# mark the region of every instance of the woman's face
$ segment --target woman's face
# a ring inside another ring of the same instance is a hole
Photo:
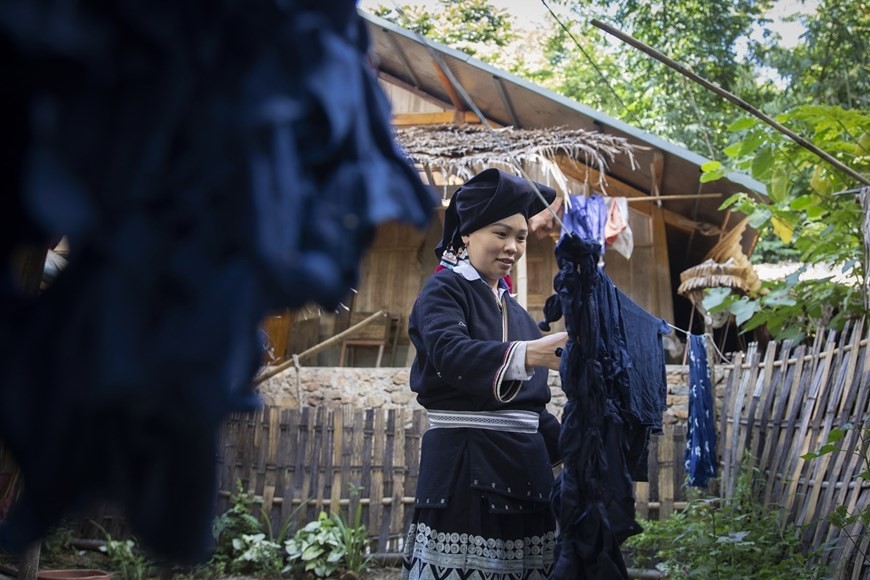
[[[495,288],[500,278],[510,273],[515,263],[524,254],[528,232],[528,225],[523,214],[518,213],[512,216],[500,220],[467,235],[462,238],[466,246],[470,262],[486,281]]]

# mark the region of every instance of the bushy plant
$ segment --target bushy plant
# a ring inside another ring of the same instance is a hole
[[[280,545],[267,539],[264,533],[245,534],[232,540],[234,555],[230,568],[231,572],[240,574],[251,573],[261,573],[268,576],[280,574],[283,566],[283,555]]]
[[[136,543],[133,539],[121,540],[114,540],[108,537],[106,544],[100,547],[100,551],[107,555],[109,567],[113,572],[113,576],[122,580],[142,580],[149,577],[149,561],[136,550]]]
[[[318,519],[309,523],[301,529],[290,539],[285,542],[285,547],[290,563],[284,571],[302,571],[312,573],[318,578],[327,578],[342,569],[358,574],[364,571],[368,563],[366,528],[359,523],[360,511],[358,510],[354,525],[347,524],[338,514],[328,515],[324,512],[319,513]]]
[[[687,508],[664,520],[644,523],[644,533],[627,540],[626,544],[634,550],[636,565],[643,567],[655,567],[669,578],[711,578],[720,579],[743,578],[781,578],[800,579],[826,577],[825,570],[814,562],[813,554],[805,554],[801,548],[800,531],[796,526],[784,523],[781,511],[764,506],[756,500],[760,475],[744,460],[734,499],[726,501],[719,498],[699,499],[690,502]]]
[[[211,563],[217,574],[234,569],[233,563],[238,555],[234,540],[246,536],[254,536],[262,532],[260,519],[256,516],[254,511],[261,502],[251,494],[246,492],[239,480],[237,484],[237,491],[230,498],[231,507],[225,512],[217,517],[213,524],[212,533],[215,540],[215,551]]]
[[[56,558],[62,554],[71,550],[72,546],[73,535],[72,531],[68,526],[61,524],[52,529],[51,532],[44,537],[42,543],[42,555],[50,559]]]

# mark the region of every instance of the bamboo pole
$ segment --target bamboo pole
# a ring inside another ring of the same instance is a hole
[[[322,342],[308,349],[277,366],[266,369],[253,379],[253,384],[258,384],[274,376],[295,365],[297,361],[317,353],[337,343],[342,339],[369,324],[373,322],[380,317],[387,316],[384,311],[380,310],[358,323]]]
[[[854,169],[841,162],[825,151],[768,116],[742,99],[698,75],[679,63],[653,48],[625,33],[597,19],[592,18],[591,23],[597,27],[638,49],[741,108],[753,115],[836,168],[844,172],[861,183],[870,186],[870,181]]]
[[[699,194],[682,194],[660,195],[637,197],[626,197],[627,203],[646,202],[653,202],[673,200],[687,200],[696,199],[717,198],[722,197],[722,193],[703,193]]]

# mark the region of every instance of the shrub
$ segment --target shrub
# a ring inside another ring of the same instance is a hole
[[[644,523],[644,532],[627,540],[626,544],[635,551],[636,566],[655,567],[669,578],[789,578],[793,580],[826,577],[826,570],[814,562],[813,554],[805,554],[801,545],[799,527],[784,523],[782,511],[764,506],[755,499],[760,477],[745,458],[734,499],[727,501],[717,498],[692,500],[686,509],[665,520]]]
[[[367,535],[365,527],[359,524],[360,510],[358,510],[354,526],[349,525],[337,514],[329,516],[324,512],[320,513],[318,519],[309,523],[301,529],[290,539],[285,542],[285,547],[290,563],[284,570],[286,572],[296,570],[301,567],[303,571],[312,573],[318,578],[327,578],[343,568],[358,575],[364,571],[368,564],[367,547]]]

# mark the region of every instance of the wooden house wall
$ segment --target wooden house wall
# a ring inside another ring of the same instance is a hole
[[[437,264],[433,249],[440,238],[441,221],[434,218],[427,231],[419,231],[412,227],[393,223],[381,225],[371,248],[361,264],[361,278],[354,294],[348,297],[347,303],[355,313],[372,313],[382,309],[397,319],[397,338],[394,352],[388,352],[382,365],[406,366],[412,355],[407,334],[407,318],[425,279],[432,274]],[[673,295],[664,224],[660,214],[648,208],[630,209],[629,221],[634,237],[634,253],[629,261],[610,249],[605,254],[605,270],[617,286],[646,310],[669,321],[673,321]],[[553,252],[555,241],[550,237],[541,239],[531,236],[526,255],[527,308],[536,320],[542,319],[545,300],[552,294],[553,278],[557,270]],[[387,93],[395,114],[442,112],[443,107],[405,88],[382,80],[381,85]],[[324,340],[349,326],[349,315],[340,313],[320,315],[319,340]],[[322,366],[338,365],[338,349],[329,349],[320,353],[315,364]],[[526,168],[534,179],[556,185],[534,168]],[[363,353],[354,363],[364,367],[373,353]],[[582,191],[582,184],[569,179],[568,186],[571,191]]]

